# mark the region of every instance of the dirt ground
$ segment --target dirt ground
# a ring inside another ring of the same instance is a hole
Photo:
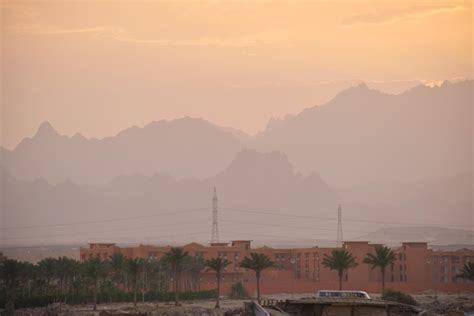
[[[17,316],[36,316],[51,315],[86,316],[90,315],[99,316],[127,315],[168,316],[188,315],[191,316],[210,316],[243,315],[244,300],[237,300],[221,299],[221,309],[214,309],[215,300],[205,300],[187,301],[181,302],[181,306],[176,307],[173,303],[155,303],[151,302],[139,303],[135,309],[131,303],[99,304],[96,312],[92,312],[92,305],[61,306],[57,304],[45,308],[23,309],[19,310],[14,314]],[[439,293],[427,293],[414,296],[421,308],[429,311],[428,315],[463,315],[462,311],[474,311],[474,293],[447,294]],[[266,300],[270,299],[275,300],[298,299],[315,295],[314,294],[288,294],[266,295],[262,299]],[[370,295],[374,298],[379,298],[379,295]]]

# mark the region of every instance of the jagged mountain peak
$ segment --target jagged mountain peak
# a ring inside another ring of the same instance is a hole
[[[379,90],[370,88],[365,82],[361,82],[361,83],[355,86],[347,88],[336,95],[333,99],[333,100],[337,100],[343,98],[365,98],[374,96],[387,95]]]
[[[53,127],[50,122],[46,121],[43,121],[38,128],[37,133],[36,131],[35,137],[52,136],[60,135],[58,133]]]

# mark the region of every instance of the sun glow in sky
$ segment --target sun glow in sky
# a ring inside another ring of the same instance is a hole
[[[5,1],[1,2],[2,84],[2,145],[12,149],[24,136],[31,136],[41,122],[47,120],[62,133],[70,135],[79,132],[89,137],[105,137],[133,125],[143,126],[153,120],[170,119],[186,116],[201,117],[221,125],[235,127],[252,134],[263,129],[270,117],[280,117],[326,101],[340,90],[361,80],[388,92],[398,92],[421,82],[429,83],[472,77],[472,1],[170,1],[143,2],[129,1]]]

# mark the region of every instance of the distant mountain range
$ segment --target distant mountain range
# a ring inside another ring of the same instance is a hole
[[[245,238],[246,234],[266,240],[298,240],[333,239],[337,206],[343,204],[345,236],[350,238],[364,235],[383,226],[449,226],[471,230],[474,225],[473,206],[473,140],[472,81],[454,83],[446,82],[439,87],[419,86],[398,95],[389,95],[370,89],[364,84],[343,91],[326,104],[309,108],[296,115],[269,122],[265,131],[252,137],[236,129],[220,127],[201,119],[190,118],[153,122],[142,128],[134,127],[124,130],[115,136],[101,139],[87,139],[79,134],[70,137],[58,134],[48,122],[43,123],[32,138],[25,138],[14,150],[0,149],[2,227],[18,228],[1,231],[4,244],[31,241],[31,236],[41,236],[34,241],[60,239],[64,242],[82,240],[117,240],[119,235],[128,242],[132,237],[142,241],[147,238],[176,241],[170,234],[183,231],[191,234],[180,238],[208,240],[212,189],[217,186],[225,237]],[[451,242],[466,243],[466,238],[457,236]],[[62,227],[53,223],[79,223]]]
[[[398,95],[389,95],[370,89],[364,84],[343,91],[325,105],[308,108],[297,115],[271,124],[267,130],[251,140],[252,146],[261,150],[279,150],[285,152],[296,168],[303,173],[316,169],[327,182],[336,187],[349,187],[372,183],[385,182],[415,181],[442,176],[449,176],[473,171],[473,158],[472,154],[474,130],[472,104],[473,81],[465,81],[457,83],[446,82],[439,87],[418,86]]]
[[[473,166],[472,81],[455,83],[446,82],[439,87],[418,86],[398,95],[385,94],[361,84],[343,91],[326,104],[309,108],[294,116],[289,116],[281,120],[272,120],[265,131],[253,137],[235,129],[219,127],[201,119],[185,118],[168,121],[153,122],[142,128],[134,127],[124,130],[115,136],[102,139],[87,139],[79,134],[70,137],[59,135],[49,123],[43,123],[34,137],[25,139],[13,150],[0,149],[1,166],[13,176],[22,180],[44,179],[51,183],[59,183],[68,179],[79,184],[94,184],[105,183],[120,175],[167,173],[176,178],[210,177],[221,171],[237,152],[245,148],[252,148],[265,152],[277,150],[286,153],[297,170],[305,174],[316,171],[334,187],[356,186],[387,181],[413,181],[442,176],[449,176],[472,171]]]
[[[216,186],[220,203],[219,212],[223,237],[243,238],[247,232],[265,232],[265,223],[275,222],[264,210],[281,213],[287,216],[306,214],[316,209],[325,211],[328,217],[341,200],[316,173],[303,177],[295,173],[284,154],[276,152],[262,154],[252,150],[244,150],[237,155],[226,169],[215,176],[205,179],[176,180],[167,175],[159,174],[150,177],[139,175],[121,176],[106,184],[79,186],[70,181],[52,185],[43,180],[28,182],[17,180],[4,172],[2,176],[3,209],[2,226],[10,229],[2,230],[4,244],[60,240],[66,242],[105,240],[119,241],[146,240],[148,236],[154,240],[166,239],[176,241],[170,234],[188,231],[205,242],[209,239],[212,190]],[[76,225],[56,226],[57,223],[79,223]]]
[[[206,177],[221,171],[243,146],[242,141],[244,134],[232,129],[223,129],[201,119],[184,118],[171,121],[153,122],[142,128],[134,127],[124,130],[115,136],[101,139],[87,139],[79,134],[69,137],[58,134],[48,122],[42,123],[34,137],[25,139],[12,151],[1,149],[1,165],[13,176],[22,180],[33,180],[41,177],[53,184],[69,180],[79,184],[94,184],[105,183],[121,175],[143,174],[148,176],[161,172],[170,174],[176,177]]]

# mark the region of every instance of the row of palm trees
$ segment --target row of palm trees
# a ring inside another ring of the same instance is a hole
[[[257,287],[257,299],[260,303],[260,279],[262,271],[268,268],[275,266],[274,262],[271,261],[269,257],[261,253],[250,253],[250,255],[246,257],[239,263],[240,267],[254,271],[256,275]],[[165,256],[164,259],[169,262],[174,275],[175,305],[179,305],[179,292],[180,276],[183,265],[187,257],[189,257],[188,253],[181,248],[176,247],[171,249]],[[217,286],[216,297],[216,308],[220,308],[220,289],[221,275],[227,266],[231,264],[231,262],[225,258],[217,257],[205,261],[205,265],[208,270],[213,270],[216,274],[216,282]]]
[[[345,249],[334,249],[330,255],[324,255],[322,264],[329,269],[337,271],[339,280],[339,289],[342,290],[343,273],[352,268],[358,266],[356,259],[352,254]],[[393,264],[396,260],[396,255],[394,251],[387,246],[377,245],[374,253],[367,253],[363,261],[363,263],[370,265],[371,269],[379,268],[381,277],[382,293],[385,289],[385,272],[387,267]],[[474,281],[474,263],[470,262],[467,262],[456,277],[472,281]]]
[[[350,252],[342,248],[333,250],[330,255],[325,255],[322,262],[323,266],[333,270],[337,271],[339,282],[339,289],[342,290],[342,283],[344,272],[348,271],[351,268],[358,266],[356,259]],[[387,267],[396,261],[396,253],[388,247],[381,245],[376,245],[374,253],[367,253],[366,257],[363,259],[363,263],[370,265],[372,269],[378,268],[380,269],[382,285],[382,292],[385,288],[385,272]]]
[[[35,264],[0,257],[0,295],[6,294],[6,315],[13,310],[16,297],[19,293],[24,297],[32,297],[47,294],[54,294],[65,298],[71,294],[76,295],[88,293],[92,293],[93,310],[97,310],[97,299],[99,291],[106,290],[110,293],[123,291],[132,293],[134,306],[136,306],[140,289],[144,300],[145,290],[152,290],[162,292],[167,292],[172,282],[175,295],[175,304],[179,305],[180,286],[185,282],[194,281],[189,288],[195,291],[199,291],[199,278],[202,271],[206,268],[216,272],[217,290],[216,307],[219,307],[221,273],[231,262],[221,257],[205,260],[199,256],[190,256],[183,248],[176,247],[170,249],[161,260],[146,260],[139,258],[129,259],[117,252],[105,260],[97,256],[93,256],[82,262],[67,257],[53,258],[46,258]],[[255,271],[258,283],[257,290],[258,301],[260,301],[260,289],[259,284],[261,272],[265,269],[274,265],[268,257],[262,254],[252,253],[241,262],[239,266]],[[188,277],[182,281],[183,272]]]
[[[5,258],[0,260],[0,284],[4,289],[7,299],[6,311],[13,309],[13,303],[18,290],[27,291],[29,296],[32,292],[49,293],[56,291],[64,295],[85,290],[93,292],[93,306],[95,311],[97,304],[97,296],[100,286],[111,285],[116,289],[133,292],[134,307],[137,303],[137,296],[140,286],[142,291],[142,300],[144,300],[145,289],[163,291],[167,291],[172,279],[175,296],[175,304],[179,306],[179,296],[182,273],[187,273],[189,279],[199,280],[200,273],[206,268],[216,272],[217,290],[216,307],[220,307],[220,288],[221,274],[231,262],[224,258],[220,257],[205,260],[201,257],[190,256],[183,248],[176,247],[170,249],[161,260],[128,259],[121,254],[113,254],[108,260],[102,260],[98,257],[92,257],[82,263],[65,257],[44,259],[36,265]],[[334,250],[329,254],[325,255],[322,262],[323,266],[336,271],[339,279],[339,289],[342,289],[343,273],[358,265],[354,256],[344,248]],[[385,287],[385,272],[387,267],[396,261],[396,255],[389,247],[377,245],[374,253],[368,253],[362,262],[369,265],[372,269],[379,268],[381,273],[382,291]],[[276,266],[269,257],[261,253],[251,253],[239,263],[240,267],[251,270],[255,272],[257,289],[257,299],[260,303],[260,285],[261,275],[264,270]],[[474,281],[474,263],[467,263],[457,277]]]
[[[36,264],[0,257],[0,297],[7,298],[7,310],[11,310],[17,297],[28,299],[47,296],[62,297],[64,302],[69,297],[88,297],[90,292],[93,297],[94,310],[96,308],[98,292],[107,295],[111,300],[115,297],[120,297],[121,293],[131,293],[135,306],[140,290],[144,301],[145,292],[158,292],[163,293],[169,290],[170,281],[173,276],[171,269],[170,261],[166,258],[159,260],[129,259],[119,253],[115,253],[106,260],[96,257],[92,257],[82,262],[67,257],[53,258],[45,258]],[[183,282],[186,290],[199,291],[199,277],[201,272],[205,267],[203,257],[186,256],[180,267],[181,273],[186,273],[187,278]]]

